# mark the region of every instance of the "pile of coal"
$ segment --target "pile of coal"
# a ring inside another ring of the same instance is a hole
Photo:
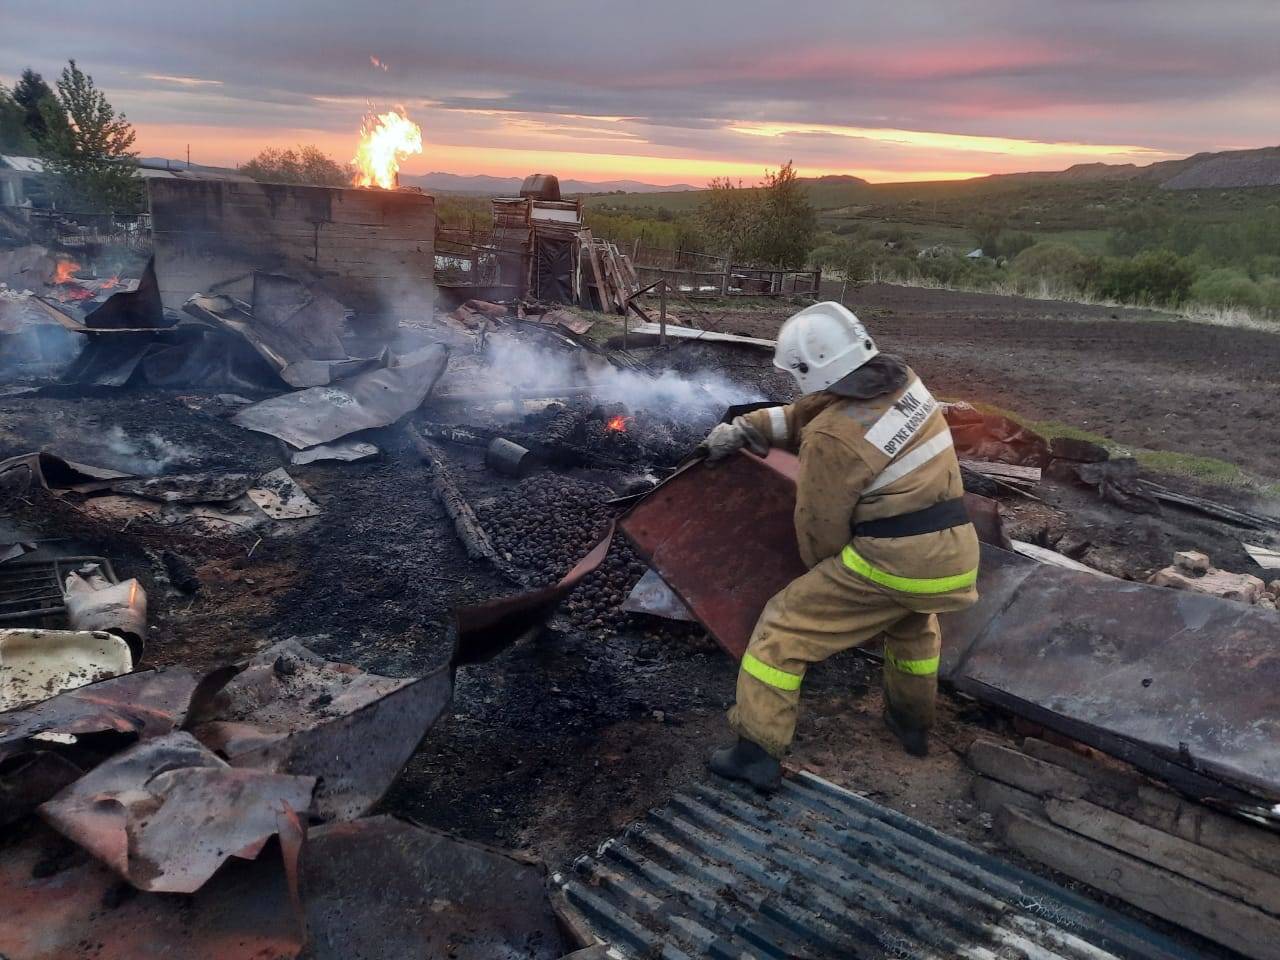
[[[581,425],[587,415],[587,411],[567,408],[562,405],[551,405],[540,415],[532,415],[525,418],[525,427],[539,430],[541,439],[550,444],[572,444],[577,440]]]
[[[497,549],[508,561],[530,573],[532,582],[539,586],[551,584],[563,577],[602,537],[613,512],[603,502],[614,496],[613,490],[601,485],[544,472],[520,481],[514,488],[500,497],[477,505],[478,518]]]
[[[572,622],[585,629],[596,631],[617,632],[629,615],[618,609],[647,569],[623,536],[615,535],[606,558],[598,569],[587,576],[569,596],[563,606],[564,611]]]
[[[672,466],[692,451],[705,434],[708,425],[694,424],[686,417],[669,418],[651,410],[633,411],[621,403],[598,403],[585,400],[568,405],[553,405],[524,419],[523,428],[530,439],[553,446],[562,445],[581,451],[588,463],[592,453],[616,462]]]

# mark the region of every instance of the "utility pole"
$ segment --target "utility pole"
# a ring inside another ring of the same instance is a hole
[[[190,144],[188,143],[186,148],[187,154],[187,168],[190,169],[191,167]]]

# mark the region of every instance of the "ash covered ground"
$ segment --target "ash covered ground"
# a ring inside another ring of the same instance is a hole
[[[617,606],[643,570],[620,538],[601,569],[577,588],[543,638],[518,644],[492,661],[460,670],[452,712],[435,726],[384,802],[384,809],[496,845],[528,847],[556,866],[586,851],[702,773],[704,756],[727,736],[723,715],[733,696],[736,667],[698,628],[619,612]],[[389,429],[372,433],[384,454],[378,461],[287,468],[323,511],[267,536],[232,530],[216,537],[147,521],[108,524],[83,513],[74,500],[34,491],[9,506],[1,524],[113,558],[120,576],[140,576],[152,602],[148,663],[204,665],[231,661],[289,636],[300,637],[319,654],[393,676],[419,675],[450,656],[452,609],[518,590],[493,570],[467,558],[445,513],[432,498],[425,469],[402,431]],[[977,736],[1003,735],[1006,721],[975,706],[944,697],[934,756],[923,762],[904,757],[880,724],[879,668],[853,653],[818,666],[806,679],[803,715],[792,761],[972,842],[991,844],[989,827],[968,797],[969,776],[959,753]],[[229,425],[226,404],[213,393],[152,391],[0,398],[0,457],[41,448],[122,470],[165,458],[164,472],[268,470],[286,461],[274,440]],[[448,465],[498,547],[536,583],[551,582],[586,552],[620,508],[605,502],[630,490],[649,470],[562,466],[515,480],[486,469],[482,448],[442,442]],[[1141,579],[1181,549],[1204,549],[1225,569],[1246,569],[1236,529],[1181,513],[1150,517],[1123,513],[1083,491],[1046,481],[1031,500],[1010,495],[1001,505],[1014,536],[1057,544],[1067,538],[1080,558],[1119,575]],[[653,368],[693,380],[706,373],[740,386],[741,398],[790,399],[789,385],[762,354],[700,343],[640,353]],[[661,410],[634,410],[636,430],[656,420],[665,464],[704,433],[716,416],[672,427]],[[474,423],[483,417],[459,404],[432,400],[414,416],[419,423]],[[612,438],[591,427],[573,438],[630,457],[627,432]],[[927,350],[917,358],[901,332],[889,339],[929,379],[939,363]],[[519,424],[539,431],[574,404],[542,406]],[[949,384],[947,394],[983,398],[976,380]],[[750,320],[776,328],[786,306],[767,319],[759,311]],[[608,423],[608,409],[583,423]],[[444,394],[468,386],[463,375]],[[1224,489],[1222,498],[1252,499]]]

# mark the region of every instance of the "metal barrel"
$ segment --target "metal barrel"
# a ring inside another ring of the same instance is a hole
[[[514,477],[525,476],[534,466],[534,459],[528,449],[504,438],[499,437],[492,440],[486,451],[486,465],[497,472]]]

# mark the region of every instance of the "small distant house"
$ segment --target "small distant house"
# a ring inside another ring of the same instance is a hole
[[[0,206],[46,208],[50,207],[50,195],[46,185],[46,171],[44,161],[39,157],[0,155]],[[144,180],[167,179],[252,181],[250,177],[234,169],[174,164],[169,161],[144,159],[138,162],[138,176]]]
[[[0,155],[0,206],[30,206],[35,199],[43,198],[44,192],[40,182],[44,172],[44,162],[38,158],[22,156]]]

